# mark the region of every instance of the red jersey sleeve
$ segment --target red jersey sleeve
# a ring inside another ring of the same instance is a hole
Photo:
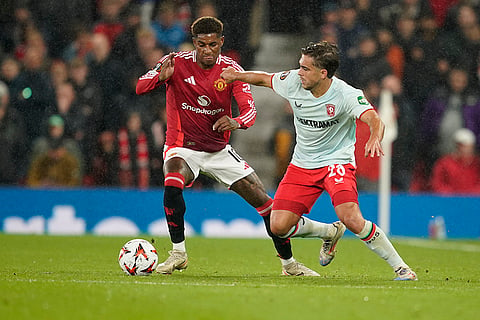
[[[233,94],[238,105],[240,115],[234,119],[240,124],[240,128],[246,129],[252,126],[255,122],[257,112],[253,98],[251,92],[250,85],[236,80],[233,84]]]
[[[140,77],[137,82],[136,89],[136,93],[139,95],[147,93],[162,85],[166,81],[159,81],[158,75],[161,68],[163,62],[168,56],[167,54],[158,61],[156,66]]]

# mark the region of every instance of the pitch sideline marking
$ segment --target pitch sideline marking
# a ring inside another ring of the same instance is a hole
[[[180,285],[204,287],[261,287],[291,287],[291,283],[279,284],[262,284],[254,283],[256,284],[240,283],[217,283],[185,282],[167,282],[163,281],[159,282],[147,281],[115,281],[93,280],[69,280],[47,279],[7,279],[8,282],[23,282],[54,283],[69,283],[113,285],[129,285],[133,284],[148,285],[176,286]],[[303,286],[315,288],[340,288],[363,289],[395,289],[397,288],[415,290],[436,290],[440,288],[434,286],[422,287],[396,287],[392,285],[386,285],[382,286],[378,285],[325,285],[318,284],[304,285]],[[458,290],[455,288],[441,287],[442,290],[448,289],[451,290]],[[475,288],[471,288],[473,289],[478,290]]]
[[[399,243],[412,246],[425,248],[432,249],[436,249],[457,251],[470,252],[480,252],[480,246],[472,244],[462,244],[453,242],[443,241],[430,240],[416,239],[410,239],[402,238],[397,240]]]

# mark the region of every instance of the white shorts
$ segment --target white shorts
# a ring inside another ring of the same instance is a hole
[[[193,150],[181,147],[171,147],[165,146],[163,155],[165,164],[169,159],[176,157],[182,158],[187,164],[194,174],[194,180],[198,177],[199,173],[204,173],[222,183],[228,188],[237,181],[249,175],[255,171],[240,157],[232,147],[231,145],[226,145],[224,149],[214,153]]]

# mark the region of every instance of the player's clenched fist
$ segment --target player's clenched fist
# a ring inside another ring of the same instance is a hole
[[[223,72],[219,75],[228,83],[234,82],[236,79],[236,75],[237,71],[232,67],[226,67],[228,68],[223,68]]]
[[[232,131],[237,129],[241,126],[240,125],[237,121],[225,115],[218,119],[213,126],[213,130],[219,132]]]

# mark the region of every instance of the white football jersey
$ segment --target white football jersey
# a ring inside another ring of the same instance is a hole
[[[272,87],[275,92],[289,101],[294,113],[294,123],[296,130],[296,144],[291,162],[298,167],[309,169],[318,168],[334,164],[344,164],[351,163],[355,166],[355,158],[354,154],[356,125],[355,121],[366,111],[374,108],[365,98],[362,91],[349,85],[342,80],[334,77],[330,87],[326,93],[317,99],[310,91],[303,88],[297,70],[275,73],[272,78]]]

